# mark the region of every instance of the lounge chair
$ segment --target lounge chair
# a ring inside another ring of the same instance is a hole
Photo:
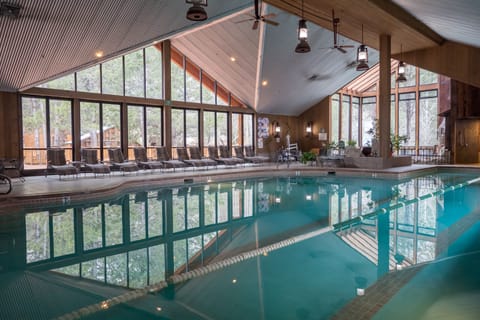
[[[67,163],[65,155],[65,149],[61,148],[51,148],[47,150],[47,169],[44,175],[48,175],[48,170],[53,170],[55,174],[59,175],[59,179],[61,179],[61,176],[72,175],[77,177],[79,172],[79,168],[71,163]]]
[[[103,175],[111,173],[110,168],[109,166],[105,164],[98,160],[98,151],[95,149],[83,149],[82,148],[81,153],[82,162],[86,169],[91,172],[94,173],[95,178],[97,174],[103,174]]]
[[[190,159],[190,157],[187,151],[187,149],[182,147],[183,148],[177,148],[177,152],[178,158],[181,162],[182,161],[188,165],[192,166],[195,168],[200,167],[207,166],[206,162],[205,162],[202,160],[195,159]]]
[[[211,166],[217,166],[217,162],[216,161],[209,158],[206,158],[202,156],[200,152],[200,148],[195,146],[191,146],[193,147],[189,147],[190,155],[190,159],[193,160],[200,160],[204,162],[206,167]]]
[[[234,149],[236,157],[240,158],[247,162],[257,164],[262,163],[268,161],[266,157],[254,156],[248,156],[244,154],[242,146],[235,146]]]
[[[255,154],[253,147],[254,146],[245,146],[245,156],[248,158],[254,158],[261,162],[266,162],[270,161],[270,158],[266,156],[262,156],[256,155]]]
[[[146,149],[143,147],[135,147],[134,150],[135,161],[136,161],[138,166],[143,169],[161,169],[165,167],[165,166],[162,161],[153,160],[149,160],[147,157]]]
[[[220,158],[221,159],[225,161],[225,160],[232,164],[236,165],[239,164],[244,164],[245,162],[244,160],[237,157],[232,157],[228,146],[219,146]]]
[[[228,166],[233,166],[237,164],[236,161],[226,158],[219,157],[218,152],[218,148],[215,146],[210,146],[209,145],[208,150],[209,159],[211,159],[217,162],[217,163],[222,164]]]
[[[136,163],[125,160],[125,159],[122,152],[120,148],[115,148],[113,149],[108,149],[109,160],[113,167],[113,169],[119,170],[123,172],[123,173],[128,172],[135,172],[139,170],[139,168]]]
[[[157,161],[161,161],[165,166],[167,168],[173,168],[175,172],[176,167],[177,168],[184,168],[188,165],[187,164],[179,160],[171,159],[167,149],[163,146],[156,148],[157,152]]]

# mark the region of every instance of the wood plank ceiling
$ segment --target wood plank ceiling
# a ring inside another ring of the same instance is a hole
[[[301,10],[301,0],[265,0],[265,12],[274,12],[280,27],[262,25],[256,32],[247,24],[237,24],[238,14],[253,6],[253,0],[209,1],[208,9],[209,19],[201,24],[185,20],[186,2],[178,0],[120,0],[114,1],[92,0],[51,0],[47,1],[29,0],[10,0],[22,7],[20,18],[0,17],[0,91],[22,91],[46,81],[149,45],[158,40],[172,39],[173,44],[186,53],[193,61],[223,84],[236,95],[259,112],[297,115],[337,90],[359,75],[352,67],[356,49],[350,49],[345,55],[327,48],[333,44],[331,16],[332,8],[341,20],[339,31],[342,43],[357,46],[362,40],[362,24],[364,28],[363,41],[371,48],[379,48],[379,34],[390,34],[392,38],[392,54],[398,54],[402,45],[404,52],[438,46],[446,40],[456,41],[480,48],[480,19],[480,3],[476,0],[451,1],[447,0],[392,0],[305,0],[305,16],[309,22],[309,42],[313,51],[307,54],[297,54],[293,52],[297,42],[296,31]],[[378,58],[377,52],[371,49],[370,64],[375,63]],[[93,56],[98,49],[105,55],[100,59]],[[232,64],[228,58],[235,55],[238,63]],[[260,86],[261,80],[269,80],[269,86]]]

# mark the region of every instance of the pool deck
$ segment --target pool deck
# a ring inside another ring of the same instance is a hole
[[[449,166],[415,165],[377,170],[350,168],[331,168],[308,166],[300,163],[280,164],[269,163],[262,165],[252,165],[232,167],[219,166],[211,169],[192,169],[172,171],[142,170],[137,173],[129,173],[113,172],[109,175],[95,177],[92,173],[81,173],[77,177],[69,176],[60,178],[56,175],[42,176],[26,176],[24,183],[19,179],[12,179],[12,192],[7,195],[0,195],[0,213],[5,208],[13,206],[30,205],[49,203],[62,203],[111,196],[120,191],[128,191],[148,185],[155,187],[179,185],[186,183],[201,183],[225,181],[234,179],[264,176],[266,177],[291,175],[298,176],[310,176],[334,174],[340,176],[352,176],[381,179],[385,178],[402,179],[437,171],[437,168],[463,168],[467,170],[480,169],[479,165],[465,166]]]

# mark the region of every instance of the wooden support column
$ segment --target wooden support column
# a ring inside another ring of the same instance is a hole
[[[390,35],[381,34],[380,37],[380,57],[379,80],[379,97],[378,101],[379,119],[378,123],[379,125],[379,134],[380,138],[379,145],[380,156],[385,159],[391,157],[390,142],[390,117],[391,109],[390,105],[391,85],[391,39]]]
[[[172,102],[171,97],[171,45],[170,40],[166,40],[162,42],[162,55],[163,63],[162,61],[163,73],[163,86],[164,108],[164,139],[163,143],[167,150],[171,149],[172,142],[171,129],[171,106]]]

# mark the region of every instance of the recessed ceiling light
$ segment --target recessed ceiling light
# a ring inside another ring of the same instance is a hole
[[[230,59],[233,63],[234,62],[236,61],[236,58],[233,56],[231,56]]]
[[[263,80],[262,82],[262,86],[267,86],[268,85],[268,81],[267,80]]]
[[[100,51],[96,51],[95,54],[96,57],[99,58],[103,57],[104,53],[103,51],[99,50]]]

